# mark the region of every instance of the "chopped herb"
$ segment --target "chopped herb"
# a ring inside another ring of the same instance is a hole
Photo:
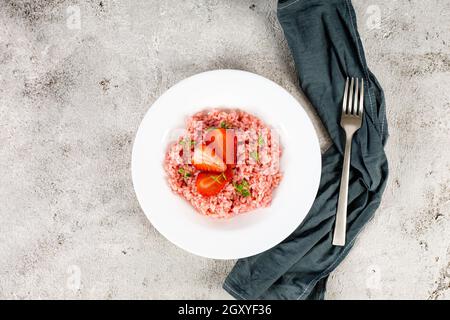
[[[195,141],[190,139],[191,138],[186,138],[182,140],[179,143],[180,145],[185,146],[186,144],[192,147],[193,146],[195,145]]]
[[[234,182],[233,185],[236,191],[237,192],[241,195],[245,197],[247,197],[251,195],[249,190],[249,186],[248,181],[244,179],[239,183]]]
[[[182,175],[184,179],[185,178],[188,178],[192,176],[192,174],[188,171],[181,167],[180,167],[178,171],[178,173]]]
[[[259,153],[256,151],[252,151],[251,153],[250,151],[250,156],[256,161],[258,162],[259,160]]]
[[[220,128],[229,129],[229,127],[225,121],[222,121],[220,124]]]
[[[261,146],[265,144],[265,142],[262,136],[260,136],[262,135],[258,136],[258,145]]]
[[[217,176],[211,175],[211,179],[213,179],[217,184],[221,184],[221,183],[220,179],[223,178],[225,182],[226,178],[226,177],[224,173],[219,174],[221,175],[215,175]]]

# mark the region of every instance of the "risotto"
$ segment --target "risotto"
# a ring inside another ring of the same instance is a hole
[[[168,182],[171,189],[189,202],[197,211],[204,215],[221,218],[226,218],[262,207],[268,207],[271,203],[274,190],[278,186],[282,178],[279,166],[281,151],[278,135],[260,119],[248,113],[238,110],[231,110],[213,109],[199,112],[186,119],[186,130],[173,142],[169,146],[165,156],[164,167],[167,174]]]

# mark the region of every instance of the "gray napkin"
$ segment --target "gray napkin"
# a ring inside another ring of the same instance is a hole
[[[382,89],[374,76],[367,67],[364,52],[357,29],[355,12],[350,0],[290,0],[278,2],[278,16],[293,55],[299,75],[300,85],[319,115],[331,137],[333,144],[323,155],[323,163],[321,181],[317,197],[309,213],[302,224],[292,235],[275,247],[258,255],[239,260],[225,281],[223,288],[237,299],[323,299],[327,277],[345,257],[351,248],[358,234],[364,226],[373,216],[380,203],[388,175],[388,165],[384,149],[384,145],[388,136],[388,130],[385,111],[385,101]],[[349,192],[347,231],[347,243],[345,247],[332,247],[332,240],[341,174],[345,139],[345,134],[340,125],[340,113],[346,76],[365,78],[365,113],[362,127],[353,138]]]

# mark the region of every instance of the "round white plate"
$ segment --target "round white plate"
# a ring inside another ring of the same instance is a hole
[[[155,228],[171,242],[189,252],[205,257],[219,259],[235,259],[258,254],[278,244],[291,234],[300,224],[310,209],[318,189],[321,171],[321,160],[319,143],[312,123],[300,104],[284,89],[275,83],[263,77],[249,72],[233,70],[217,70],[197,74],[178,83],[164,93],[151,107],[142,121],[134,142],[132,158],[132,177],[135,191],[139,202],[144,212]],[[283,151],[280,164],[283,175],[283,179],[275,191],[271,206],[223,220],[213,218],[201,215],[185,200],[170,190],[162,164],[169,142],[175,140],[178,136],[173,134],[174,129],[184,129],[184,122],[187,117],[199,111],[213,107],[239,109],[250,113],[260,118],[270,126],[278,130]]]

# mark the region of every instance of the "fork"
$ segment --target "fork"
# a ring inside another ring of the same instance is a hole
[[[340,187],[335,226],[332,245],[337,246],[345,246],[346,234],[347,211],[348,197],[349,175],[352,139],[355,132],[361,128],[364,109],[364,80],[352,77],[350,83],[350,89],[349,86],[349,79],[347,76],[344,93],[341,120],[341,126],[344,130],[346,135],[344,159]],[[359,89],[359,82],[361,82],[361,86]]]

